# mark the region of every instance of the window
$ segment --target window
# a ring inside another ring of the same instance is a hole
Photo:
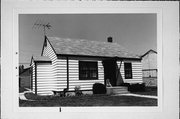
[[[98,79],[98,69],[97,62],[93,62],[83,61],[79,61],[79,79],[82,80],[89,80]]]
[[[124,63],[124,67],[125,75],[125,79],[132,79],[132,64],[130,63]]]

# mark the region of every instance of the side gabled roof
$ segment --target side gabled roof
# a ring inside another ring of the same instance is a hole
[[[150,50],[146,52],[146,53],[141,56],[142,57],[143,57],[150,53],[151,52],[158,54],[157,53],[157,52],[151,49]]]
[[[57,55],[65,55],[82,56],[88,56],[105,57],[112,57],[127,58],[131,58],[140,59],[140,57],[139,56],[129,52],[124,48],[120,45],[116,43],[103,42],[93,41],[86,40],[82,39],[73,39],[65,38],[51,37],[47,37],[47,39],[50,43],[52,47]]]

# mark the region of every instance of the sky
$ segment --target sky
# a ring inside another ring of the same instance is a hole
[[[52,27],[46,30],[46,35],[52,37],[70,38],[75,39],[84,39],[102,42],[107,42],[107,37],[113,37],[113,42],[117,43],[124,47],[135,54],[140,55],[144,54],[146,52],[151,49],[157,51],[157,23],[156,14],[19,14],[19,50],[20,54],[19,59],[19,63],[24,65],[25,67],[29,66],[32,55],[36,55],[40,56],[42,50],[44,38],[43,27],[34,26],[35,23],[47,24],[49,22]]]

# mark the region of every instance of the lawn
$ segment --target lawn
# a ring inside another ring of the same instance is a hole
[[[141,92],[131,92],[135,94],[146,95],[157,96],[158,95],[157,92],[157,87],[147,87],[146,86],[145,91]]]
[[[33,106],[38,107],[42,106],[49,107],[55,106],[53,107],[66,106],[157,106],[157,99],[144,98],[140,97],[126,96],[121,96],[103,95],[94,95],[76,96],[67,97],[49,96],[37,96],[33,94],[25,94],[26,98],[33,100],[35,101],[25,101],[21,100],[19,101],[20,107],[31,107]]]

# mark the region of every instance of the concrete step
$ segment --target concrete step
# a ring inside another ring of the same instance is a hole
[[[126,90],[121,90],[123,91],[114,91],[113,94],[125,94],[130,92]]]
[[[124,94],[129,93],[128,88],[123,86],[118,86],[116,87],[107,87],[107,94]]]
[[[117,90],[119,91],[113,90],[113,94],[120,94],[129,93],[129,91],[127,90]]]

